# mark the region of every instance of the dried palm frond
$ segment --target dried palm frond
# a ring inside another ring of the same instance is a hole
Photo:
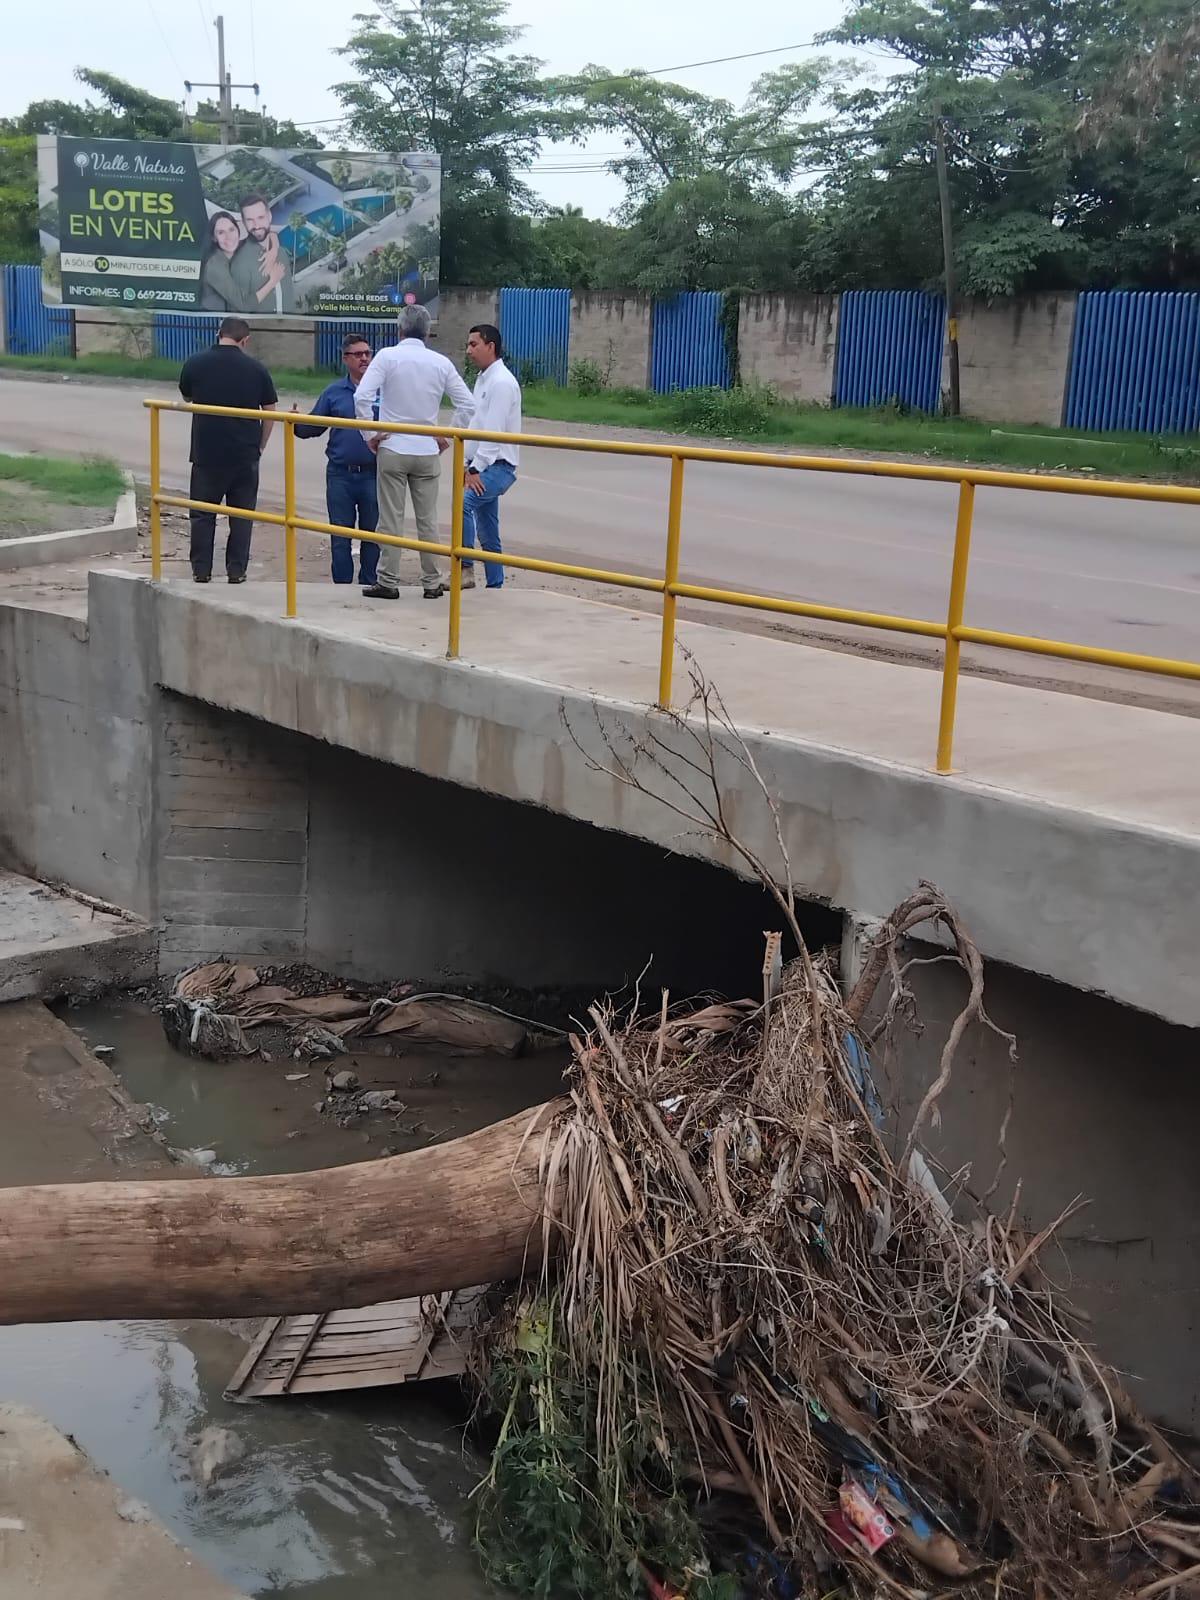
[[[799,953],[756,1003],[659,1008],[647,1016],[594,1006],[586,1034],[574,1039],[569,1111],[541,1136],[545,1191],[555,1202],[541,1282],[489,1329],[491,1398],[506,1421],[484,1493],[479,1535],[497,1576],[537,1594],[644,1595],[647,1570],[692,1596],[744,1592],[721,1574],[780,1563],[795,1595],[861,1597],[960,1594],[996,1600],[1097,1600],[1186,1589],[1200,1557],[1197,1478],[1098,1360],[1037,1258],[1067,1214],[1032,1238],[956,1184],[939,1185],[916,1141],[950,1079],[956,1049],[970,1025],[987,1026],[981,958],[942,894],[925,883],[885,921],[849,998],[840,993],[829,958],[808,953],[792,908],[792,882],[776,806],[716,694],[693,667],[694,706],[670,719],[675,745],[660,736],[633,749],[605,730],[603,771],[637,789],[669,795],[671,807],[720,839],[770,887]],[[886,1126],[872,1080],[864,1029],[878,983],[890,975],[891,1000],[874,1008],[885,1027],[908,1002],[900,940],[922,922],[939,924],[968,980],[968,994],[905,1140]],[[776,820],[777,873],[733,838],[720,800],[720,761],[731,756],[754,775]]]

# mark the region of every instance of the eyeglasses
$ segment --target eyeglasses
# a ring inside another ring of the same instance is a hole
[[[368,350],[359,351],[354,350],[346,353],[348,359],[355,360],[370,361],[372,353]]]

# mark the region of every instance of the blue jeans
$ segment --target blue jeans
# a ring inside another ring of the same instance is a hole
[[[378,525],[377,483],[375,470],[353,471],[341,466],[328,463],[326,482],[328,518],[332,524],[374,533]],[[350,584],[354,582],[353,540],[349,537],[331,536],[331,573],[334,584]],[[380,548],[376,542],[360,540],[359,583],[364,586],[374,585]]]
[[[510,463],[500,460],[486,468],[481,475],[484,488],[483,494],[476,494],[469,487],[464,491],[463,520],[463,544],[474,549],[477,535],[479,545],[484,551],[501,552],[499,525],[499,499],[515,482],[516,470]],[[485,563],[487,587],[500,588],[504,582],[504,569],[499,563]],[[465,571],[473,570],[473,562],[463,560]]]

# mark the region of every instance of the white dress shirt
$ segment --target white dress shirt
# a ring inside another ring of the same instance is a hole
[[[364,420],[371,416],[375,390],[379,397],[378,420],[393,423],[408,422],[435,426],[439,420],[439,407],[444,396],[454,404],[453,426],[464,427],[472,420],[477,404],[455,366],[444,356],[429,349],[421,339],[410,337],[377,352],[360,380],[355,393],[355,414]],[[436,439],[429,435],[385,434],[381,449],[408,455],[438,454]]]
[[[472,426],[494,432],[517,433],[522,432],[522,402],[520,385],[502,359],[496,359],[477,379],[474,390],[475,413]],[[474,471],[481,472],[499,460],[506,461],[516,469],[519,464],[520,447],[514,444],[485,441],[467,441],[467,460]]]

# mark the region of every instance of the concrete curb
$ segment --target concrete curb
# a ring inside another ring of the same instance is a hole
[[[67,530],[0,541],[0,572],[71,561],[92,556],[130,551],[136,549],[138,530],[136,496],[132,474],[124,473],[126,487],[119,498],[110,524],[95,527]]]

